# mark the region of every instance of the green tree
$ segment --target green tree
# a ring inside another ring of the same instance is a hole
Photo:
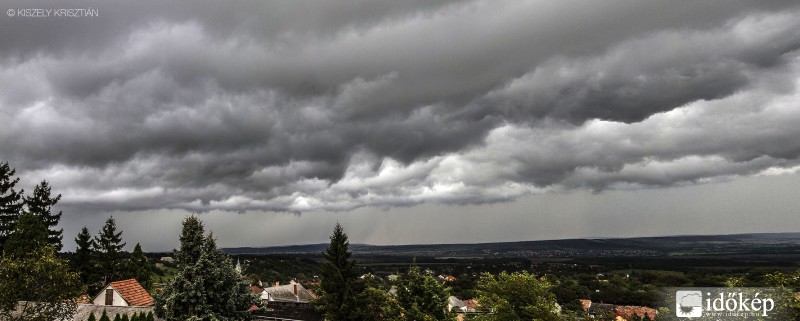
[[[94,313],[91,313],[88,318],[87,321],[96,321],[96,317],[95,317]]]
[[[75,303],[71,300],[83,291],[78,274],[69,271],[67,262],[57,257],[53,248],[47,245],[47,229],[38,216],[27,213],[21,216],[15,230],[10,236],[6,245],[9,250],[5,251],[0,262],[0,320],[46,320],[71,319],[75,309]],[[21,313],[12,317],[11,312],[18,308]]]
[[[99,321],[111,321],[107,314],[105,308],[102,313]]]
[[[423,274],[417,266],[413,266],[401,280],[397,287],[397,298],[404,315],[410,320],[424,321],[445,320],[452,320],[455,318],[446,311],[446,306],[449,296],[449,290],[441,284],[430,274]]]
[[[359,316],[355,312],[359,303],[356,296],[364,290],[364,284],[360,282],[355,268],[357,263],[349,258],[353,255],[348,251],[349,245],[348,237],[344,232],[342,226],[337,223],[331,236],[329,246],[323,254],[326,261],[321,265],[320,288],[321,292],[316,302],[317,308],[327,319],[340,321],[353,320],[358,320]]]
[[[477,285],[478,300],[484,308],[493,309],[494,313],[479,316],[476,320],[487,321],[521,321],[536,320],[546,321],[559,319],[558,308],[555,296],[551,291],[551,285],[547,280],[539,279],[534,275],[524,272],[510,273],[502,272],[496,276],[489,274],[482,275]]]
[[[4,250],[4,255],[13,258],[20,258],[24,257],[38,249],[47,246],[47,230],[40,217],[29,213],[24,213],[19,216],[19,220],[15,226],[15,231],[9,237],[6,242]]]
[[[146,317],[146,321],[154,321],[154,315],[152,311],[151,311],[147,313]]]
[[[203,224],[196,216],[192,215],[184,219],[180,239],[180,243],[181,245],[179,251],[175,254],[177,263],[183,265],[190,265],[196,263],[202,254],[205,235]]]
[[[13,178],[16,172],[14,168],[11,168],[8,162],[2,162],[0,165],[0,249],[4,248],[4,244],[10,235],[14,230],[18,217],[22,211],[24,190],[18,192],[14,189],[20,178]]]
[[[104,226],[94,240],[94,252],[96,257],[97,269],[99,271],[102,283],[105,284],[114,280],[122,277],[124,267],[122,257],[122,249],[126,243],[123,243],[121,237],[122,231],[117,233],[115,219],[111,216],[107,220]]]
[[[94,270],[94,256],[92,250],[95,246],[94,241],[91,236],[87,227],[83,227],[80,233],[76,236],[75,241],[77,245],[76,251],[72,261],[74,270],[79,273],[81,279],[84,284],[89,284],[92,279],[92,274]]]
[[[800,320],[800,297],[796,294],[800,286],[800,270],[798,270],[790,275],[778,271],[764,275],[764,282],[769,286],[774,288],[776,297],[775,302],[776,302],[775,315],[779,315],[788,320]]]
[[[211,234],[200,239],[189,236],[204,235],[204,229],[202,223],[194,216],[185,218],[181,239],[181,250],[177,253],[177,257],[181,258],[181,268],[174,279],[155,297],[155,310],[158,317],[169,321],[186,320],[250,320],[249,307],[257,303],[257,298],[250,293],[246,280],[236,271],[230,258],[217,249],[215,240]],[[190,251],[195,254],[199,253],[199,257],[195,258],[183,251]]]
[[[359,304],[354,307],[353,314],[360,320],[364,320],[401,321],[401,309],[397,301],[391,298],[385,290],[369,286],[356,296],[356,300]]]
[[[128,270],[131,276],[136,279],[145,289],[149,289],[152,287],[150,263],[141,248],[140,244],[137,243],[134,248],[128,261],[129,266]]]
[[[120,314],[115,314],[114,321],[122,321],[121,316],[120,318]]]
[[[26,207],[28,211],[35,215],[41,216],[48,229],[48,242],[58,253],[62,248],[63,229],[57,229],[62,213],[61,211],[55,214],[52,211],[52,207],[58,203],[61,198],[60,194],[51,198],[51,188],[47,181],[42,181],[35,187],[32,195],[24,198]]]

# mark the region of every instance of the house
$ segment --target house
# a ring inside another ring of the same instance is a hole
[[[478,301],[475,299],[469,299],[467,300],[463,300],[463,301],[466,306],[467,312],[476,312],[479,306]]]
[[[264,308],[254,312],[258,319],[263,320],[302,321],[322,321],[323,317],[317,313],[309,303],[317,297],[313,292],[305,288],[298,282],[293,280],[288,284],[282,285],[276,281],[272,287],[263,288],[260,298],[265,307]]]
[[[308,304],[285,302],[272,302],[270,305],[264,308],[253,312],[253,314],[257,320],[268,320],[291,321],[323,321],[324,317],[316,312],[312,306]]]
[[[471,319],[471,316],[480,315],[478,314],[492,313],[488,310],[478,310],[478,301],[473,299],[467,300],[461,300],[454,296],[449,296],[447,304],[447,311],[456,315],[456,320],[461,321]]]
[[[458,313],[463,312],[467,312],[467,307],[465,303],[461,300],[454,296],[450,296],[448,299],[447,310],[449,312],[454,312]],[[457,311],[452,311],[455,310]]]
[[[281,285],[277,281],[272,287],[264,288],[259,299],[267,306],[270,302],[285,302],[308,303],[316,297],[313,294],[302,286],[303,285],[293,280],[289,284]]]
[[[450,275],[440,275],[436,277],[439,282],[452,282],[456,281],[456,278],[454,276]]]
[[[174,263],[175,261],[172,257],[166,256],[165,257],[161,257],[160,260],[161,262],[170,263]]]
[[[644,317],[645,315],[654,321],[658,310],[649,307],[637,306],[628,306],[618,305],[599,303],[595,303],[590,300],[584,300],[579,300],[584,311],[586,311],[589,316],[593,318],[599,318],[612,317],[617,321],[625,321],[632,318],[635,315],[639,317]]]
[[[655,320],[657,310],[648,307],[636,306],[616,306],[615,310],[616,320],[621,321],[625,321],[631,319],[635,315],[639,317],[644,317],[646,314],[651,320]]]
[[[117,306],[139,306],[146,307],[153,306],[153,299],[147,291],[134,279],[129,279],[127,280],[117,281],[109,283],[92,301],[94,305]]]
[[[257,285],[250,285],[249,288],[250,292],[253,294],[259,295],[263,292],[263,288]]]

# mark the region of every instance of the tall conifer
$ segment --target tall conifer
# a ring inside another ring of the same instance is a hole
[[[247,311],[253,305],[257,303],[257,299],[249,292],[248,285],[244,277],[235,271],[233,263],[229,257],[217,249],[213,235],[204,236],[204,230],[202,222],[196,216],[190,216],[184,220],[182,229],[180,250],[176,254],[180,266],[180,270],[172,282],[156,295],[155,302],[155,310],[158,317],[169,321],[198,320],[250,320],[250,315]]]
[[[23,199],[24,190],[16,191],[15,187],[20,178],[14,178],[16,171],[6,161],[0,164],[0,249],[2,249],[9,236],[14,230],[18,218],[22,211]]]
[[[101,277],[104,285],[116,279],[121,278],[124,268],[122,258],[122,249],[126,243],[122,242],[121,236],[122,232],[117,232],[114,217],[110,216],[103,227],[99,232],[99,235],[94,237],[94,252],[96,256],[97,270]]]
[[[61,210],[57,213],[52,213],[52,207],[58,203],[61,198],[61,194],[51,197],[51,188],[47,181],[42,181],[35,187],[32,195],[24,198],[27,210],[33,214],[41,216],[43,221],[48,229],[48,242],[58,253],[62,248],[63,229],[57,229],[62,214]]]
[[[87,227],[83,227],[80,233],[76,236],[75,241],[77,245],[75,255],[73,258],[73,267],[77,273],[78,272],[83,283],[88,284],[91,280],[91,275],[94,270],[93,263],[93,255],[92,250],[95,246],[94,240],[92,238]]]
[[[325,261],[322,265],[320,288],[321,292],[318,301],[318,309],[325,315],[326,319],[346,321],[360,319],[353,311],[357,311],[357,297],[364,289],[364,284],[359,281],[356,269],[356,262],[350,259],[352,255],[349,251],[349,243],[348,238],[338,221],[330,238],[330,245],[323,254]]]

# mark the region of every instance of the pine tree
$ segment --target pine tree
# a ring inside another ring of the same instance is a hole
[[[16,172],[6,161],[0,164],[0,249],[4,248],[5,243],[10,234],[14,231],[15,225],[22,210],[24,190],[20,190],[19,192],[15,191],[15,187],[20,178],[13,178]]]
[[[131,276],[137,280],[145,289],[151,289],[152,283],[150,279],[151,275],[150,263],[141,248],[140,244],[137,243],[128,261],[129,265],[128,270]]]
[[[99,320],[100,321],[111,321],[107,314],[105,309],[104,309]]]
[[[364,284],[360,282],[355,268],[357,263],[349,258],[353,255],[348,251],[349,245],[348,236],[344,233],[341,225],[337,223],[331,236],[329,246],[324,253],[325,261],[322,265],[320,288],[321,292],[317,302],[317,309],[325,315],[326,319],[343,321],[350,320],[357,320],[358,316],[351,312],[357,310],[357,296],[364,291]]]
[[[129,321],[129,318],[127,314],[123,314],[121,320],[122,321]]]
[[[47,242],[47,230],[40,217],[29,213],[24,213],[19,216],[19,220],[16,225],[15,231],[10,235],[5,245],[4,252],[4,256],[11,258],[21,258],[33,252],[37,249],[48,245]]]
[[[146,317],[146,321],[154,321],[154,315],[152,311],[151,311],[147,313]]]
[[[96,321],[96,317],[95,317],[94,313],[91,313],[88,318],[87,321]]]
[[[202,254],[204,241],[204,229],[203,224],[196,216],[192,215],[184,219],[180,241],[181,245],[180,249],[176,254],[176,260],[178,264],[185,265],[195,264]]]
[[[401,281],[397,289],[397,298],[404,315],[411,320],[453,320],[454,318],[447,313],[445,308],[449,296],[448,289],[444,287],[430,274],[422,274],[418,267],[414,266],[408,272]]]
[[[121,314],[116,314],[114,318],[114,321],[122,321],[120,315]]]
[[[250,294],[246,280],[234,268],[233,263],[229,257],[217,249],[213,235],[204,236],[203,224],[194,216],[185,218],[181,238],[181,249],[176,254],[181,265],[181,269],[172,281],[155,297],[155,312],[158,317],[169,321],[186,320],[250,320],[249,307],[257,303],[256,297]]]
[[[77,245],[76,251],[73,260],[73,267],[79,274],[83,283],[88,284],[92,278],[93,268],[94,263],[92,250],[95,246],[94,240],[92,238],[87,227],[83,227],[80,233],[76,236],[75,241]]]
[[[103,284],[106,284],[114,279],[121,278],[124,267],[121,259],[122,255],[122,249],[126,243],[122,243],[121,232],[116,232],[116,224],[113,216],[110,216],[103,227],[99,232],[99,236],[95,236],[94,252],[96,255],[97,268],[102,278]]]
[[[25,198],[25,204],[29,212],[42,217],[48,229],[48,242],[58,253],[62,248],[63,229],[56,229],[62,215],[61,210],[56,214],[52,214],[52,207],[58,203],[61,198],[60,194],[51,198],[51,188],[47,181],[43,181],[34,188],[33,195]]]

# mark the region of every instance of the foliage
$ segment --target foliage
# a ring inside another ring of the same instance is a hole
[[[112,216],[107,219],[105,224],[94,239],[94,247],[95,259],[100,276],[103,284],[113,281],[111,280],[122,278],[124,267],[122,260],[122,249],[126,243],[122,243],[121,232],[117,232],[114,218]]]
[[[403,320],[401,317],[401,309],[397,301],[390,297],[385,290],[369,286],[364,290],[356,295],[356,300],[359,304],[354,307],[353,314],[359,320],[374,320],[397,321]]]
[[[28,197],[24,197],[27,210],[33,214],[41,217],[48,229],[48,244],[54,248],[56,252],[60,251],[62,248],[63,229],[56,229],[62,214],[60,211],[56,214],[52,213],[52,207],[58,203],[61,198],[61,194],[51,197],[51,188],[47,181],[44,180],[35,187],[32,195]]]
[[[192,215],[184,219],[180,239],[180,250],[175,255],[178,264],[185,265],[195,264],[202,254],[205,235],[204,234],[204,228],[202,222],[197,217]]]
[[[330,243],[324,254],[325,262],[321,265],[320,295],[315,303],[318,309],[327,319],[341,321],[361,319],[354,311],[360,311],[358,307],[357,295],[364,290],[364,284],[358,281],[358,276],[355,268],[356,262],[349,258],[353,255],[348,251],[349,245],[348,236],[344,233],[341,225],[337,223],[330,238]]]
[[[477,286],[478,299],[482,306],[493,310],[492,314],[481,315],[477,320],[487,321],[491,320],[506,321],[539,320],[546,321],[559,319],[558,308],[555,295],[551,291],[551,285],[546,279],[538,279],[535,275],[524,272],[518,272],[510,273],[502,272],[497,275],[483,274]]]
[[[800,297],[796,296],[796,291],[800,290],[800,268],[793,273],[788,275],[781,272],[775,272],[764,275],[764,281],[767,285],[775,288],[777,292],[776,307],[775,315],[792,320],[800,320]]]
[[[233,264],[229,257],[217,249],[213,235],[197,238],[204,235],[204,229],[202,223],[193,215],[184,220],[181,238],[181,250],[176,254],[181,260],[181,270],[167,287],[155,297],[155,310],[158,317],[168,320],[246,320],[250,318],[248,311],[249,307],[257,303],[257,298],[250,293],[245,279],[235,271]]]
[[[121,314],[115,314],[114,321],[122,321],[120,315]]]
[[[92,275],[94,271],[93,266],[93,257],[92,248],[95,246],[94,241],[91,237],[87,228],[84,226],[80,233],[76,236],[75,241],[77,245],[75,255],[73,256],[72,263],[74,270],[79,273],[81,279],[84,284],[88,284],[92,278]]]
[[[16,191],[15,188],[16,184],[19,182],[19,178],[13,178],[16,172],[14,168],[11,168],[8,162],[2,162],[0,165],[0,249],[3,249],[7,239],[14,230],[18,217],[22,211],[24,190]]]
[[[397,299],[404,315],[411,320],[427,321],[440,320],[451,320],[455,319],[446,311],[446,306],[449,296],[449,290],[436,281],[436,279],[430,274],[424,274],[420,272],[419,268],[415,266],[411,268],[408,272],[401,280],[397,288]]]
[[[24,258],[37,249],[47,246],[47,230],[40,217],[29,213],[20,214],[19,220],[15,226],[15,231],[9,237],[6,242],[3,255],[11,258]]]
[[[105,308],[102,313],[99,321],[111,321],[107,314]]]
[[[248,280],[252,284],[257,284],[259,280],[265,285],[272,283],[276,281],[297,280],[302,283],[309,281],[316,281],[313,277],[320,274],[320,264],[309,258],[293,256],[258,255],[250,256],[240,255]]]
[[[4,256],[0,262],[0,320],[46,320],[67,319],[71,318],[75,310],[75,303],[71,300],[82,292],[82,288],[78,274],[68,270],[67,263],[56,256],[54,250],[48,246],[41,246],[21,257]],[[24,301],[19,304],[20,314],[14,317],[10,315],[19,301]]]
[[[141,248],[140,244],[138,242],[134,248],[128,261],[128,270],[131,277],[135,278],[145,289],[149,289],[152,287],[150,263]]]
[[[87,321],[96,321],[96,317],[95,317],[94,313],[91,313],[87,319]]]

